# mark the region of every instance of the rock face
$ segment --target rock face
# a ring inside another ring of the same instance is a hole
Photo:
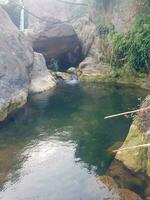
[[[18,108],[22,106],[26,103],[28,94],[29,86],[32,92],[40,92],[44,90],[48,89],[55,85],[54,80],[53,82],[51,76],[46,68],[44,60],[42,56],[34,53],[32,48],[29,44],[24,34],[20,32],[10,19],[3,9],[0,6],[0,33],[1,31],[0,38],[0,96],[0,121],[2,121],[6,118],[9,113]],[[35,83],[37,84],[35,87]],[[31,86],[30,84],[31,81]]]
[[[34,53],[34,63],[32,67],[32,70],[30,74],[30,81],[31,79],[29,90],[30,93],[39,93],[52,88],[56,85],[56,82],[54,78],[51,74],[47,68],[45,60],[42,54],[36,53]]]
[[[89,14],[91,18],[94,22],[98,22],[101,24],[113,24],[117,32],[128,32],[129,27],[131,26],[135,16],[141,11],[146,4],[146,7],[149,3],[149,0],[134,0],[130,1],[126,0],[99,0],[97,6],[94,6],[94,8],[90,8],[89,10]]]
[[[45,57],[47,61],[51,59],[52,58],[58,58],[62,56],[60,55],[67,54],[68,54],[68,60],[69,58],[71,63],[73,61],[72,57],[78,56],[78,52],[80,48],[80,45],[79,40],[73,28],[68,24],[62,23],[61,21],[51,18],[45,18],[46,21],[38,22],[34,24],[33,25],[31,30],[30,27],[27,31],[26,29],[26,34],[29,40],[32,44],[33,48],[36,52],[42,53]]]
[[[91,57],[87,57],[84,61],[80,63],[79,68],[81,72],[80,79],[87,80],[101,80],[105,81],[105,80],[110,78],[113,77],[114,73],[112,67],[107,64],[105,64],[101,62],[97,63],[95,59]]]
[[[150,143],[150,109],[147,109],[140,112],[139,112],[130,128],[129,133],[122,147],[122,148],[146,144]],[[142,147],[140,148],[136,148],[124,151],[121,151],[117,153],[116,158],[117,159],[121,161],[126,167],[133,171],[138,172],[140,172],[139,171],[144,173],[148,176],[150,176],[150,147]],[[141,108],[149,107],[150,105],[150,96],[148,96],[141,106]]]
[[[84,58],[87,57],[92,57],[96,59],[96,60],[100,60],[102,53],[99,47],[100,43],[100,40],[98,31],[96,26],[91,20],[89,17],[90,16],[85,16],[76,21],[73,25],[77,33],[81,43],[82,49],[82,54]]]
[[[43,1],[35,0],[26,0],[25,2],[24,0],[25,8],[27,9],[31,12],[35,14],[37,16],[41,18],[45,17],[46,16],[56,18],[61,20],[64,21],[68,20],[71,16],[70,10],[71,12],[72,8],[72,5],[62,3],[58,1],[50,0],[41,0]],[[29,16],[29,25],[30,25],[38,21],[36,18],[30,15]]]
[[[100,47],[100,39],[96,25],[92,22],[88,16],[84,16],[86,17],[81,18],[75,22],[73,26],[77,32],[79,38],[82,46],[82,54],[85,59],[80,63],[79,68],[82,73],[81,74],[80,78],[85,80],[90,79],[105,79],[113,76],[113,70],[109,64],[104,64],[102,60],[103,55],[101,50]]]
[[[0,121],[7,117],[8,113],[26,103],[28,88],[29,82],[29,78],[28,74],[33,63],[33,51],[31,47],[29,45],[24,35],[16,28],[2,8],[0,6],[0,30],[1,34],[0,35],[0,47],[1,45],[0,52]]]
[[[76,31],[81,42],[82,49],[82,53],[83,57],[85,57],[89,54],[95,55],[96,56],[98,52],[97,53],[98,49],[97,46],[99,39],[97,32],[97,29],[95,24],[90,20],[88,16],[85,16],[74,22],[73,25]],[[93,53],[92,51],[92,46],[94,51]]]
[[[125,188],[119,188],[117,184],[112,177],[108,176],[100,176],[99,178],[98,176],[98,181],[100,181],[104,183],[111,192],[115,198],[117,200],[117,199],[120,200],[142,200],[140,196],[134,192]]]
[[[127,189],[119,189],[119,193],[121,200],[130,200],[128,199],[133,200],[142,200],[140,196],[139,196],[135,193]]]

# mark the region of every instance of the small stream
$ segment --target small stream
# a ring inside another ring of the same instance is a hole
[[[3,200],[105,200],[117,200],[118,197],[111,193],[102,181],[98,181],[97,176],[102,176],[107,174],[114,157],[108,150],[113,145],[118,142],[122,143],[126,136],[131,123],[133,119],[122,117],[108,120],[104,120],[104,116],[133,109],[145,98],[147,91],[130,87],[126,87],[121,85],[85,83],[78,85],[62,85],[57,87],[54,91],[30,96],[27,105],[10,116],[8,120],[0,124],[0,199]],[[141,194],[142,188],[137,188],[132,184],[133,190]],[[130,188],[130,184],[125,186]]]

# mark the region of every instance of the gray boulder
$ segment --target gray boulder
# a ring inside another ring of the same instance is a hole
[[[56,82],[54,78],[51,74],[47,68],[45,60],[42,54],[36,53],[34,53],[34,62],[31,73],[30,74],[30,80],[31,80],[29,89],[30,93],[39,93],[52,88],[56,85]]]
[[[0,7],[0,48],[0,106],[0,121],[3,121],[7,116],[10,113],[14,110],[21,107],[26,103],[29,90],[33,92],[41,92],[49,89],[55,85],[55,83],[52,79],[51,75],[46,67],[44,59],[40,54],[34,54],[33,50],[31,46],[23,33],[21,33],[18,29],[12,22],[5,11]]]
[[[80,63],[79,67],[80,75],[80,79],[83,80],[100,80],[104,81],[113,77],[114,77],[114,72],[111,66],[108,64],[100,62],[96,62],[95,58],[91,57],[86,57],[88,58],[84,58],[86,59]]]
[[[97,33],[97,29],[95,24],[90,20],[88,16],[83,16],[85,17],[80,18],[73,23],[73,26],[76,31],[78,36],[81,43],[82,49],[82,54],[84,58],[88,56],[88,55],[92,53],[92,56],[96,56],[98,54],[99,44],[99,37]],[[95,51],[96,52],[91,53],[92,46]]]
[[[28,92],[29,78],[28,74],[31,69],[33,62],[33,51],[29,44],[28,43],[25,37],[17,28],[11,21],[10,19],[3,9],[0,6],[0,22],[1,20],[0,27],[0,63],[0,121],[1,121],[7,117],[8,113],[17,108],[20,107],[26,103],[27,97]]]
[[[34,24],[25,31],[25,33],[29,40],[32,44],[34,51],[39,52],[37,53],[42,53],[46,59],[46,60],[50,60],[52,58],[58,58],[65,54],[67,55],[66,57],[71,60],[70,61],[70,62],[75,61],[74,57],[78,57],[78,53],[80,49],[80,43],[76,33],[75,32],[73,28],[69,24],[63,23],[59,20],[58,20],[51,18],[44,18],[43,17],[44,21],[41,21]],[[70,63],[73,64],[75,63]]]
[[[79,66],[80,74],[80,79],[89,80],[105,80],[114,76],[114,72],[111,66],[110,65],[103,62],[103,53],[100,48],[100,39],[96,25],[92,22],[89,16],[84,16],[75,22],[73,25],[75,29],[76,30],[81,43],[82,49],[82,54],[85,59],[81,62]]]
[[[136,117],[135,117],[133,122],[131,126],[127,137],[121,148],[125,148],[125,150],[119,151],[118,151],[116,155],[116,159],[120,161],[129,169],[134,172],[141,172],[147,176],[148,177],[150,177],[150,146],[141,147],[138,145],[150,144],[150,95],[148,95],[143,103],[142,103],[141,107],[142,111],[138,112]],[[130,147],[133,149],[128,149]]]

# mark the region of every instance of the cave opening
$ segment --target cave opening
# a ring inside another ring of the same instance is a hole
[[[48,68],[53,71],[58,72],[58,71],[61,72],[65,72],[70,68],[72,67],[77,68],[84,58],[83,56],[81,47],[80,47],[75,50],[65,53],[62,54],[56,58],[52,58],[48,60],[46,60]]]

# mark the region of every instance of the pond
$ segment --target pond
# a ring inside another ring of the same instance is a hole
[[[81,83],[80,85],[72,86],[67,85],[59,86],[53,91],[30,96],[28,102],[24,107],[13,114],[4,122],[0,124],[0,199],[5,200],[95,200],[112,199],[117,200],[116,196],[112,194],[104,184],[96,177],[106,175],[114,157],[109,150],[111,146],[118,142],[123,142],[126,136],[133,118],[128,118],[122,117],[106,120],[103,119],[107,115],[134,109],[136,108],[145,97],[147,92],[140,89],[116,85],[89,83]]]

